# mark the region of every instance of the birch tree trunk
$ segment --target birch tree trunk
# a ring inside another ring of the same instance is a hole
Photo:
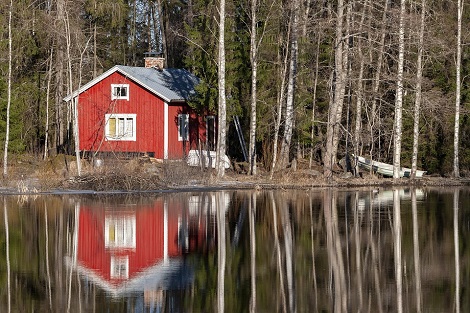
[[[400,163],[401,151],[402,129],[402,116],[403,94],[403,79],[404,57],[404,30],[405,0],[401,0],[400,13],[399,38],[398,72],[397,75],[397,86],[395,106],[395,118],[394,125],[395,123],[394,140],[393,169],[393,178],[397,180],[400,176]]]
[[[46,91],[46,107],[45,112],[46,110],[45,127],[45,135],[44,152],[43,159],[46,160],[48,156],[49,133],[49,114],[50,100],[49,102],[50,94],[52,77],[53,63],[53,52],[54,50],[52,46],[50,50],[50,51],[48,75]]]
[[[411,177],[413,180],[416,176],[418,154],[419,138],[419,130],[420,110],[422,95],[422,59],[423,55],[424,35],[425,20],[426,8],[426,0],[422,0],[420,27],[418,49],[417,63],[416,86],[415,106],[414,111],[413,145],[412,159],[411,172]]]
[[[324,162],[324,174],[327,179],[331,178],[333,173],[333,166],[336,162],[336,157],[337,147],[335,147],[335,140],[334,138],[336,131],[335,129],[339,126],[338,115],[341,109],[340,108],[343,104],[343,97],[345,88],[343,62],[343,48],[344,50],[343,33],[344,5],[343,0],[338,0],[337,9],[335,49],[335,66],[333,74],[333,78],[334,80],[332,84],[333,92],[332,90],[333,95],[330,99],[329,112],[328,110],[327,138]]]
[[[461,49],[462,23],[462,19],[464,0],[457,0],[458,9],[457,42],[456,70],[456,89],[455,112],[454,137],[454,153],[453,172],[453,176],[456,178],[460,177],[459,168],[459,132],[460,116],[461,88]]]
[[[7,100],[6,123],[6,129],[4,149],[4,153],[3,176],[6,177],[8,173],[8,149],[9,143],[10,121],[11,94],[12,69],[12,23],[13,1],[11,0],[10,1],[8,24],[8,47],[9,51],[8,56],[8,73]]]
[[[219,28],[218,71],[218,94],[219,92],[218,101],[218,133],[217,152],[216,161],[217,177],[221,178],[225,176],[225,162],[224,158],[226,150],[226,106],[225,83],[225,8],[225,0],[220,0],[219,14],[220,14]]]
[[[67,10],[65,10],[64,20],[66,43],[67,58],[68,70],[68,88],[69,94],[72,94],[73,90],[72,60],[71,51],[71,44],[72,46],[69,18]],[[72,98],[73,127],[73,131],[75,144],[75,151],[77,167],[77,175],[81,177],[81,166],[79,148],[78,122],[78,95],[76,98]]]
[[[278,51],[278,62],[283,65],[280,70],[281,82],[279,88],[279,95],[277,101],[277,115],[275,123],[275,130],[273,142],[273,157],[271,169],[270,178],[271,179],[273,178],[274,172],[277,167],[278,148],[278,144],[280,128],[282,119],[282,108],[284,100],[285,80],[285,74],[287,71],[287,58],[288,56],[287,53],[283,61],[281,61],[281,56]],[[281,44],[281,38],[279,38],[279,44]]]
[[[320,49],[321,35],[319,34],[318,33],[317,42],[315,65],[315,74],[314,79],[313,94],[312,105],[311,126],[311,130],[310,137],[312,144],[312,146],[310,152],[309,165],[309,169],[313,168],[312,167],[313,159],[313,153],[314,149],[313,148],[315,125],[315,113],[317,94],[318,79],[319,69],[319,59]]]
[[[290,56],[289,75],[287,88],[286,111],[284,134],[282,142],[279,163],[279,168],[286,168],[289,162],[289,155],[293,131],[294,125],[294,99],[295,85],[297,66],[298,44],[297,28],[298,20],[298,0],[292,0],[291,4],[292,12],[291,40],[290,51]]]
[[[252,0],[251,5],[251,24],[250,47],[250,58],[252,70],[251,81],[251,105],[250,126],[250,130],[249,155],[249,159],[250,169],[249,171],[251,175],[256,175],[257,171],[256,164],[256,142],[257,106],[257,57],[258,53],[257,36],[256,26],[257,24],[257,17],[256,13],[258,8],[257,0]]]

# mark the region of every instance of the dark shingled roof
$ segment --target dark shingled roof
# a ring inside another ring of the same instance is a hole
[[[195,94],[195,86],[199,83],[199,79],[191,73],[183,69],[172,69],[172,68],[160,70],[153,68],[137,67],[118,65],[116,65],[80,88],[63,99],[66,101],[70,101],[74,97],[96,84],[98,82],[115,72],[118,72],[162,98],[167,102],[187,100],[191,95]]]

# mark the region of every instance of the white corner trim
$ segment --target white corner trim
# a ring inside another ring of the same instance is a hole
[[[168,159],[168,124],[169,126],[168,119],[168,103],[166,102],[164,102],[164,144],[163,159]]]

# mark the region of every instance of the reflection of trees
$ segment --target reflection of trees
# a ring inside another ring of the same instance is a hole
[[[394,190],[393,213],[393,232],[395,270],[395,274],[397,293],[397,312],[403,312],[403,288],[402,265],[402,251],[401,249],[402,233],[401,216],[400,199],[399,195],[397,190],[398,189]]]
[[[8,219],[7,206],[6,201],[4,196],[3,198],[4,215],[5,235],[5,252],[6,256],[7,278],[7,313],[11,312],[11,276],[10,259],[9,238],[9,226]]]
[[[347,312],[347,294],[344,263],[342,249],[342,244],[338,226],[337,205],[336,193],[330,189],[327,189],[324,193],[323,203],[324,207],[324,213],[327,242],[327,251],[330,268],[331,266],[334,293],[333,306],[334,312]]]
[[[459,253],[460,255],[459,246],[459,229],[458,222],[459,200],[459,190],[455,189],[453,194],[453,198],[454,228],[453,226],[454,232],[454,244],[455,266],[455,309],[457,313],[460,313],[460,260]]]

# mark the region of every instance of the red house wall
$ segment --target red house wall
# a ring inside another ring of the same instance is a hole
[[[160,159],[164,159],[164,101],[150,92],[118,72],[115,72],[97,83],[79,95],[78,107],[79,133],[80,143],[79,147],[81,151],[118,152],[136,152],[143,153],[148,152]],[[112,141],[104,139],[105,127],[105,114],[120,113],[136,114],[136,141]],[[177,117],[179,113],[189,112],[189,108],[185,103],[174,105],[168,105],[168,159],[178,159],[184,156],[183,142],[178,140]],[[129,100],[121,99],[111,101],[111,84],[129,84]],[[190,143],[191,150],[197,148],[198,137],[203,136],[204,131],[191,132],[191,127],[205,127],[205,123],[199,124],[190,123],[190,130],[191,134]]]

